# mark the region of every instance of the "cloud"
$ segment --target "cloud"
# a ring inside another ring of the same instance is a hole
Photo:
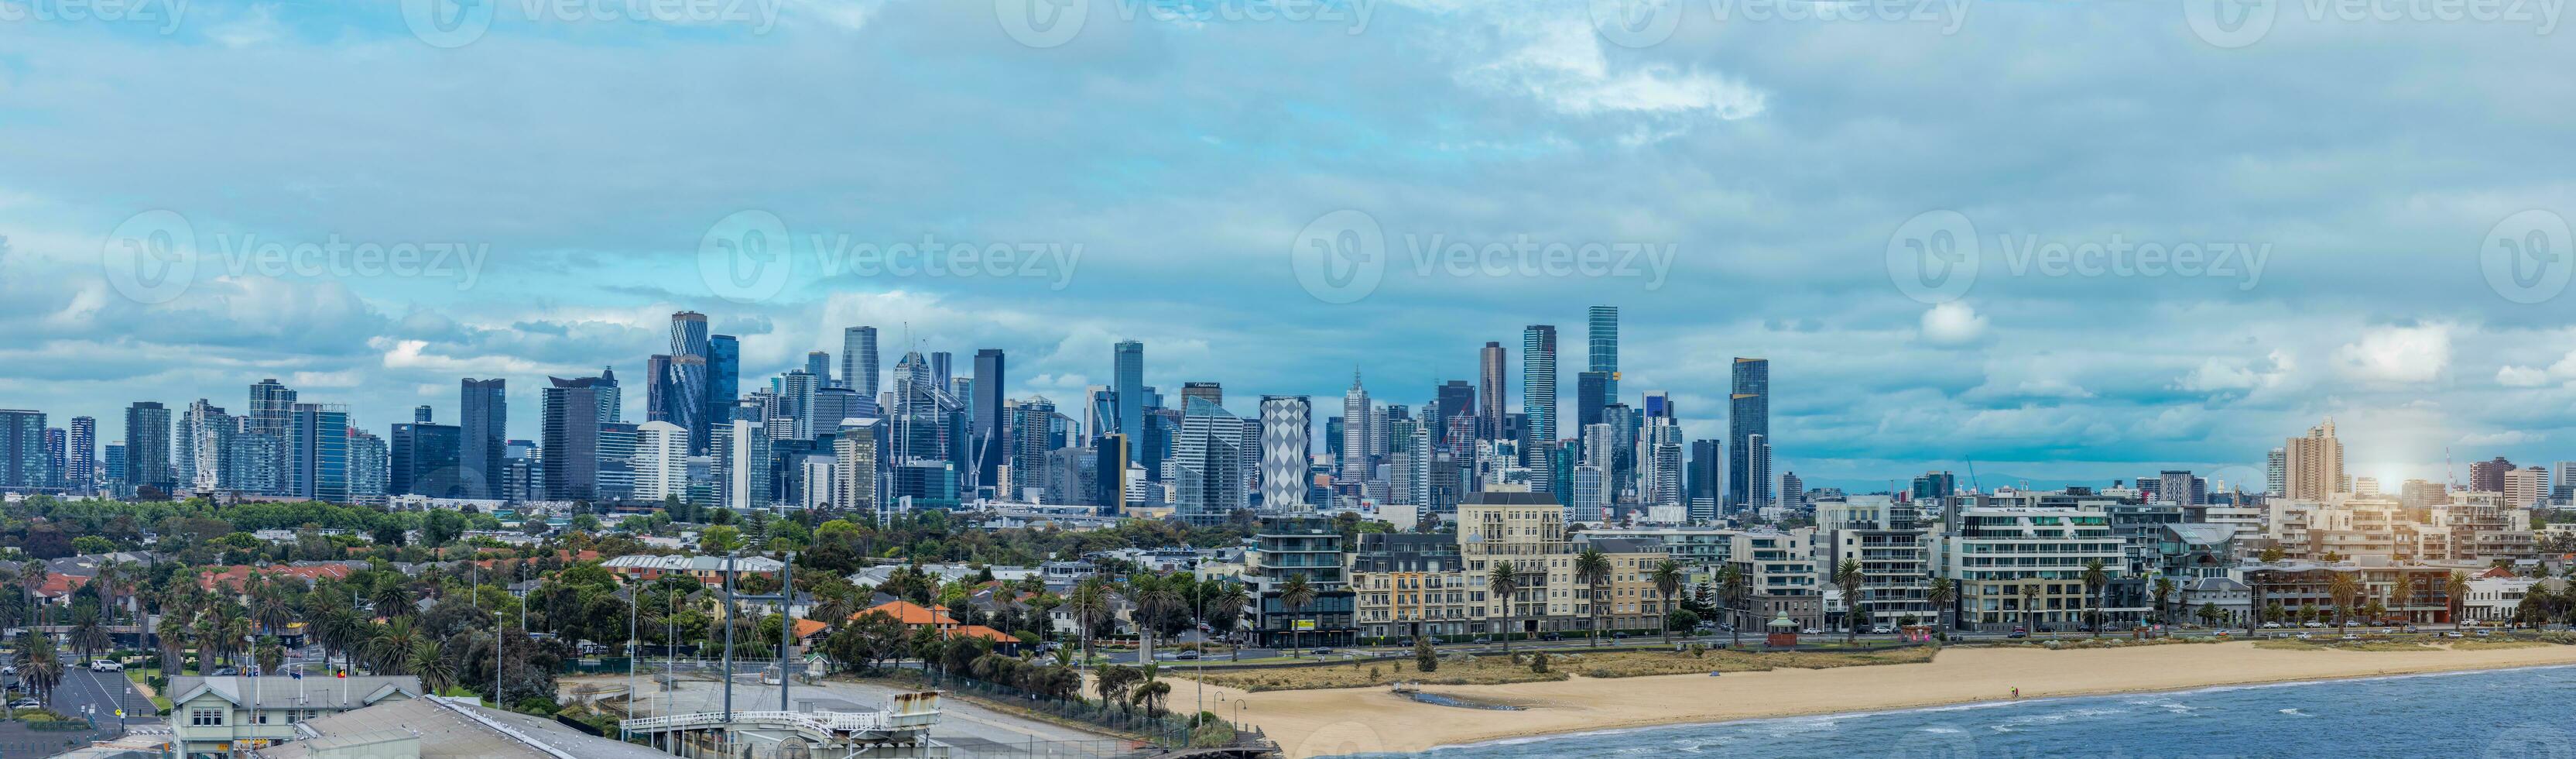
[[[2548,437],[2544,434],[2515,430],[2502,432],[2473,434],[2462,437],[2459,441],[2460,445],[2486,447],[2522,445],[2532,443],[2544,442]]]
[[[2341,369],[2352,378],[2369,383],[2412,384],[2429,383],[2439,378],[2449,363],[2451,351],[2451,328],[2443,324],[2413,327],[2386,327],[2369,330],[2357,341],[2340,348],[2336,354]]]
[[[1924,313],[1921,320],[1921,332],[1925,340],[1935,345],[1948,346],[1966,345],[1982,338],[1989,322],[1964,301],[1953,301],[1936,305]]]
[[[2497,383],[2504,386],[2522,388],[2546,386],[2552,382],[2548,370],[2508,365],[2500,368],[2496,378]]]

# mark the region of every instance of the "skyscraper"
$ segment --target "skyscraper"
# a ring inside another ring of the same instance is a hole
[[[661,502],[673,496],[687,498],[687,431],[666,421],[649,421],[638,426],[638,445],[633,461],[635,497],[639,500]]]
[[[856,326],[844,328],[840,380],[872,402],[878,398],[880,390],[880,372],[877,329],[871,326]]]
[[[345,498],[347,503],[374,506],[384,505],[389,491],[389,452],[385,439],[356,428],[343,428],[347,443],[347,494]]]
[[[2265,494],[2270,497],[2279,498],[2286,497],[2288,490],[2288,456],[2285,448],[2272,448],[2267,455],[2266,468],[2266,487]]]
[[[46,414],[40,411],[26,410],[0,410],[0,488],[30,488],[49,487],[54,477],[45,444]]]
[[[740,347],[737,337],[729,335],[711,335],[708,344],[708,386],[707,395],[708,417],[712,422],[725,420],[741,397],[740,376]]]
[[[874,515],[879,511],[878,474],[881,468],[878,444],[881,423],[874,419],[861,419],[844,426],[834,438],[833,507],[843,511]]]
[[[1337,461],[1340,482],[1355,485],[1367,481],[1369,473],[1372,432],[1372,411],[1370,399],[1362,383],[1361,375],[1355,369],[1353,385],[1346,391],[1343,414],[1342,458]]]
[[[829,386],[835,381],[831,372],[831,354],[826,351],[809,351],[806,355],[805,371],[817,377],[824,386]]]
[[[1541,444],[1552,444],[1558,440],[1557,367],[1557,333],[1553,325],[1528,325],[1523,332],[1522,410],[1529,420],[1532,441]]]
[[[971,407],[973,418],[972,428],[976,449],[974,485],[978,487],[993,486],[999,491],[1008,489],[996,476],[1008,456],[1006,421],[1003,416],[1006,360],[1002,349],[978,349],[974,365],[974,395]]]
[[[506,380],[499,378],[480,380],[468,377],[460,381],[460,418],[457,449],[457,492],[460,497],[475,499],[500,499],[503,464],[507,438],[507,413]]]
[[[390,494],[414,494],[440,498],[458,497],[465,489],[462,464],[463,436],[460,426],[415,422],[393,425],[389,436],[386,492]]]
[[[1578,408],[1576,429],[1581,429],[1601,422],[1602,409],[1608,405],[1609,391],[1605,389],[1613,382],[1607,373],[1596,371],[1587,371],[1578,374],[1577,402]]]
[[[684,311],[672,315],[669,338],[669,373],[665,401],[669,405],[662,418],[691,431],[693,454],[704,452],[716,417],[711,412],[709,385],[709,336],[707,316],[696,312]],[[581,396],[596,402],[601,400],[598,378],[590,378]],[[584,470],[581,488],[586,500],[595,490],[595,471]],[[549,473],[554,469],[549,461]]]
[[[1619,362],[1619,308],[1614,306],[1592,306],[1588,312],[1589,370],[1603,374],[1602,395],[1598,403],[1605,405],[1618,402]]]
[[[1223,390],[1220,382],[1190,381],[1184,383],[1181,393],[1183,407],[1186,408],[1188,401],[1193,398],[1202,399],[1219,406],[1223,406]]]
[[[123,482],[131,489],[153,488],[167,497],[177,486],[172,460],[172,415],[162,403],[145,401],[132,403],[126,411],[126,450]]]
[[[1758,509],[1775,505],[1774,483],[1772,478],[1773,464],[1771,448],[1767,434],[1755,433],[1747,436],[1744,444],[1745,452],[1743,457],[1747,463],[1747,508]]]
[[[1034,491],[1044,493],[1047,489],[1047,461],[1054,448],[1051,442],[1051,429],[1058,412],[1051,400],[1041,396],[1009,404],[1005,418],[1009,471],[1006,482],[997,481],[997,492],[1006,500],[1018,500]]]
[[[1111,431],[1128,436],[1131,453],[1135,453],[1144,436],[1145,394],[1142,374],[1144,366],[1144,345],[1138,341],[1129,340],[1117,343],[1114,348],[1113,385],[1117,407],[1116,428]]]
[[[1772,487],[1767,469],[1757,472],[1752,463],[1757,452],[1748,444],[1753,436],[1762,435],[1767,442],[1771,433],[1769,423],[1768,360],[1738,357],[1733,362],[1729,422],[1728,505],[1761,507],[1770,503],[1756,494]],[[1767,457],[1767,446],[1760,454]]]
[[[433,422],[433,408],[429,405],[423,404],[415,407],[413,411],[413,423],[426,424]]]
[[[353,504],[350,474],[350,425],[347,407],[339,404],[297,403],[290,410],[286,442],[289,491],[293,496],[330,503]]]
[[[1462,380],[1452,380],[1435,387],[1434,402],[1426,415],[1425,426],[1430,430],[1435,446],[1450,447],[1471,445],[1470,440],[1457,439],[1449,434],[1452,419],[1464,417],[1472,419],[1479,411],[1476,387]],[[1463,437],[1474,438],[1482,431],[1482,421],[1477,420]]]
[[[550,378],[550,386],[543,389],[541,394],[540,481],[538,488],[546,500],[569,501],[595,500],[599,481],[600,430],[603,421],[599,412],[601,395],[600,378]]]
[[[1500,438],[1505,413],[1506,389],[1506,351],[1499,342],[1487,342],[1480,352],[1479,391],[1481,395],[1478,438],[1491,441]]]
[[[44,430],[44,445],[52,487],[61,488],[71,487],[65,479],[68,468],[68,432],[64,428],[49,428]]]
[[[298,398],[298,392],[270,377],[249,387],[249,432],[267,437],[277,456],[267,463],[268,472],[261,478],[270,484],[270,494],[284,494],[291,483],[286,457],[288,450],[288,419]]]
[[[97,482],[96,421],[94,417],[80,416],[72,419],[67,429],[67,450],[65,475],[68,481],[67,487],[76,493],[95,493]]]
[[[1291,512],[1311,510],[1306,496],[1310,485],[1312,402],[1308,396],[1263,396],[1260,408],[1260,468],[1262,501],[1264,508]]]
[[[1723,474],[1726,466],[1722,441],[1715,439],[1698,439],[1691,442],[1686,483],[1686,504],[1690,507],[1689,518],[1695,522],[1715,519],[1718,514],[1717,504],[1723,492]]]
[[[2334,421],[2329,417],[2304,436],[2287,439],[2284,447],[2286,468],[2286,494],[2289,499],[2322,501],[2332,494],[2345,491],[2347,487],[2343,464],[2343,448],[2337,436]]]

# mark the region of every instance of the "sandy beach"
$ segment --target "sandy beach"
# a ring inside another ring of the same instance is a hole
[[[1278,741],[1291,759],[1382,752],[1409,752],[1513,738],[1639,727],[1914,708],[2007,700],[2018,687],[2024,699],[2193,689],[2216,686],[2554,665],[2576,665],[2576,645],[2466,651],[2436,650],[2401,652],[2259,649],[2249,642],[2091,650],[1967,649],[1944,651],[1932,663],[1734,674],[1715,679],[1702,675],[1481,686],[1426,687],[1429,693],[1525,707],[1525,711],[1493,711],[1422,704],[1381,689],[1250,693],[1186,682],[1173,683],[1171,708],[1184,711],[1196,703],[1231,719],[1238,713]]]

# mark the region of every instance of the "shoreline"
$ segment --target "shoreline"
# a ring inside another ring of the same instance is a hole
[[[1728,674],[1722,678],[1691,675],[1499,685],[1427,687],[1423,691],[1478,701],[1529,705],[1527,711],[1493,712],[1417,703],[1380,688],[1252,693],[1175,681],[1172,704],[1179,709],[1204,687],[1210,710],[1229,716],[1239,701],[1243,720],[1266,731],[1292,759],[1380,753],[1422,753],[1605,734],[1774,720],[1993,707],[2078,698],[2172,693],[2576,665],[2576,646],[2460,651],[2299,651],[2255,648],[2251,641],[2094,650],[1956,649],[1944,651],[1930,663]],[[2013,687],[2023,687],[2023,699],[2008,697]]]

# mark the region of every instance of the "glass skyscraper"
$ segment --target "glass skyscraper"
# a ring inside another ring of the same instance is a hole
[[[463,378],[460,385],[460,418],[457,448],[457,491],[461,497],[477,499],[498,499],[504,497],[500,486],[507,436],[506,380],[498,378],[483,380]]]
[[[1619,308],[1614,306],[1592,306],[1588,315],[1589,341],[1588,346],[1589,370],[1603,374],[1604,378],[1599,403],[1605,405],[1617,402],[1619,396],[1618,385],[1620,379],[1619,360]]]
[[[870,326],[845,327],[841,360],[841,382],[864,395],[867,400],[874,402],[878,399],[880,390],[880,372],[877,329]]]
[[[1523,385],[1522,410],[1528,419],[1531,439],[1538,443],[1554,443],[1557,439],[1557,336],[1555,327],[1550,325],[1529,325],[1523,332]]]
[[[1755,498],[1768,488],[1767,478],[1769,427],[1768,359],[1739,358],[1733,363],[1727,450],[1729,462],[1727,487],[1728,503],[1735,506],[1760,505]],[[1761,436],[1766,443],[1759,452],[1750,445],[1753,436]]]
[[[1114,349],[1113,389],[1117,405],[1117,426],[1114,432],[1127,435],[1131,445],[1141,440],[1144,427],[1144,385],[1142,379],[1145,348],[1141,342],[1130,340],[1117,343]]]

